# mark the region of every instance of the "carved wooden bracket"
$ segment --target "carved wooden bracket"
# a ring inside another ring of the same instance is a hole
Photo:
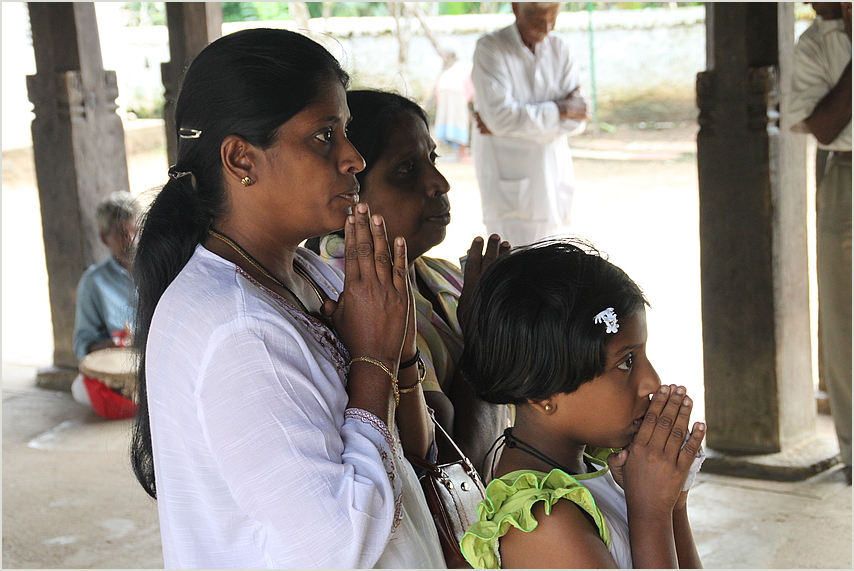
[[[27,76],[28,96],[33,105],[33,111],[37,118],[55,117],[75,121],[85,121],[93,117],[98,113],[114,113],[118,108],[116,101],[118,94],[116,71],[103,71],[103,83],[87,87],[83,85],[82,76],[78,69],[60,72],[49,78],[43,74]],[[47,85],[51,78],[54,85]]]
[[[779,108],[780,95],[778,70],[776,66],[765,66],[761,67],[748,67],[745,77],[745,90],[746,124],[744,128],[748,131],[762,131],[779,128],[780,115]],[[714,135],[719,119],[723,97],[718,91],[716,71],[712,70],[698,73],[696,84],[696,100],[699,110],[698,121],[701,131],[706,135]]]

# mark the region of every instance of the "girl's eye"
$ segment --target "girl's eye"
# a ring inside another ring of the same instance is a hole
[[[435,165],[436,161],[440,156],[434,152],[432,152],[430,156],[431,164]]]
[[[332,127],[325,129],[316,135],[317,139],[325,143],[330,142],[332,138],[333,132]]]
[[[617,365],[617,368],[626,371],[630,371],[633,366],[633,362],[634,358],[631,352],[624,361]]]

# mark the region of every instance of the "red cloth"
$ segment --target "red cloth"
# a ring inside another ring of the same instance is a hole
[[[83,380],[88,393],[93,410],[100,416],[107,419],[119,419],[130,418],[136,414],[137,406],[133,401],[125,397],[98,380],[84,375]]]

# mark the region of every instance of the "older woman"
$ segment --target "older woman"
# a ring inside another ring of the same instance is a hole
[[[359,202],[356,176],[365,163],[344,134],[350,115],[345,96],[347,77],[330,53],[304,36],[281,30],[252,29],[225,36],[206,47],[189,66],[175,109],[179,152],[169,178],[145,217],[134,267],[140,294],[136,335],[143,357],[139,379],[139,413],[133,439],[133,466],[143,487],[158,500],[165,567],[327,567],[443,567],[439,542],[416,478],[402,453],[425,455],[432,440],[432,429],[415,370],[398,371],[399,361],[412,358],[411,298],[404,238],[394,238],[391,252],[382,219]],[[347,278],[298,245],[306,239],[343,227]]]
[[[396,94],[378,91],[349,91],[346,97],[353,117],[347,135],[366,161],[366,168],[356,175],[361,184],[361,196],[370,203],[373,211],[384,216],[390,235],[402,235],[407,241],[410,278],[415,292],[417,348],[428,370],[423,388],[427,404],[435,410],[437,419],[454,436],[455,440],[478,467],[489,446],[506,426],[507,409],[478,400],[466,382],[457,376],[456,363],[462,351],[462,328],[465,322],[466,301],[481,271],[510,245],[495,235],[491,236],[483,253],[483,240],[478,237],[473,241],[467,262],[465,281],[460,269],[448,261],[424,256],[426,252],[443,241],[450,221],[449,183],[436,167],[436,145],[430,135],[426,115],[417,104]],[[310,242],[309,247],[315,249],[326,260],[342,270],[345,262],[343,233],[338,232]]]

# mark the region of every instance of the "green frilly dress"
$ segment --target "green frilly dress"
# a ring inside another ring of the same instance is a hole
[[[556,468],[547,473],[527,470],[514,471],[491,481],[486,488],[485,498],[478,506],[478,521],[469,528],[460,542],[463,553],[469,563],[476,569],[500,569],[499,538],[506,534],[512,525],[525,532],[533,531],[539,524],[530,511],[536,502],[544,501],[546,515],[551,513],[552,506],[560,499],[568,499],[589,514],[599,531],[600,537],[607,547],[611,546],[611,532],[603,514],[597,506],[592,493],[580,482],[601,477],[609,472],[605,458],[614,450],[608,449],[588,450],[587,457],[601,467],[598,471],[574,476]]]

